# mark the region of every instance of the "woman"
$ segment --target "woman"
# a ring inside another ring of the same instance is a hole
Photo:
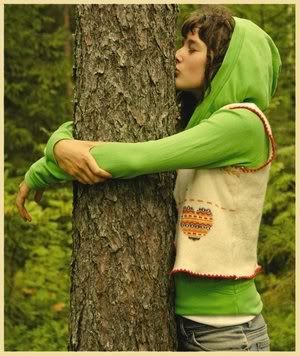
[[[188,18],[182,27],[183,45],[176,53],[176,87],[180,92],[182,118],[188,121],[186,129],[178,134],[158,140],[138,143],[94,142],[74,140],[72,136],[72,122],[65,123],[49,139],[45,152],[45,156],[31,166],[20,186],[17,201],[19,212],[24,220],[32,220],[24,205],[29,189],[36,190],[35,200],[40,201],[42,194],[42,189],[55,182],[76,179],[82,183],[92,184],[115,178],[125,178],[165,171],[178,170],[174,195],[178,210],[178,221],[176,231],[176,260],[172,272],[175,279],[179,351],[265,351],[270,350],[266,324],[261,314],[263,304],[254,284],[254,276],[260,271],[256,254],[258,233],[270,166],[275,153],[275,145],[270,126],[264,114],[275,91],[281,64],[279,53],[271,38],[260,28],[248,20],[233,17],[222,8],[209,8]]]

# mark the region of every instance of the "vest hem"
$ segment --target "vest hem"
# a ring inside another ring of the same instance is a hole
[[[263,270],[261,266],[258,266],[255,270],[253,274],[245,276],[232,275],[228,275],[224,274],[224,275],[219,274],[199,273],[195,272],[185,269],[173,269],[170,273],[170,275],[174,275],[176,273],[185,273],[194,276],[198,277],[211,278],[233,279],[235,280],[242,279],[251,279],[255,277],[259,273]]]

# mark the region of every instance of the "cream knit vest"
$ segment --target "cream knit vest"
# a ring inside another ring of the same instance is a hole
[[[257,244],[259,229],[271,162],[275,155],[275,144],[269,123],[262,111],[255,104],[247,103],[238,103],[224,106],[229,109],[245,108],[254,112],[263,124],[270,141],[270,151],[268,160],[261,166],[254,169],[235,166],[211,169],[179,169],[174,191],[174,195],[178,211],[178,218],[175,241],[176,249],[176,260],[171,273],[183,272],[202,277],[239,279],[244,278],[252,278],[262,269],[257,263]]]

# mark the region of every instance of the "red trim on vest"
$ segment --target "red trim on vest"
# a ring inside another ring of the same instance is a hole
[[[176,273],[185,273],[196,277],[211,278],[233,279],[237,280],[238,279],[250,279],[254,278],[257,274],[263,271],[262,267],[260,266],[258,266],[255,270],[253,274],[248,276],[227,275],[210,274],[202,273],[197,273],[184,269],[174,269],[168,274],[173,275]]]
[[[258,110],[250,104],[252,106],[250,106],[245,103],[240,103],[238,104],[231,104],[227,106],[226,107],[226,108],[231,109],[237,109],[242,108],[247,109],[251,111],[257,115],[261,120],[264,126],[265,132],[266,132],[271,143],[271,153],[267,161],[261,166],[257,168],[249,168],[237,166],[233,166],[245,173],[249,173],[257,171],[262,169],[266,166],[273,160],[275,159],[276,151],[276,146],[274,138],[270,129],[268,126],[269,125],[267,120],[265,116],[262,111]]]

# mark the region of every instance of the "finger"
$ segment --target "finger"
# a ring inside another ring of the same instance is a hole
[[[84,172],[81,171],[79,172],[74,175],[77,181],[78,180],[80,183],[85,184],[93,184],[91,180],[88,178]]]
[[[30,190],[28,188],[26,184],[23,183],[25,182],[21,182],[19,191],[17,195],[16,201],[16,205],[18,209],[20,215],[23,219],[25,221],[31,221],[32,219],[25,207],[25,202]]]
[[[87,184],[94,184],[98,176],[95,176],[91,170],[89,168],[87,164],[83,167],[81,167],[81,170],[82,178],[86,180]]]
[[[34,198],[34,200],[37,202],[35,203],[39,203],[40,202],[44,192],[44,190],[38,190],[40,191],[36,191]]]
[[[90,153],[88,160],[87,159],[87,164],[90,170],[93,174],[107,179],[108,178],[112,178],[112,175],[108,172],[99,167],[96,161],[92,155]]]
[[[88,184],[90,185],[105,182],[107,179],[99,177],[100,176],[95,176],[94,180],[92,182],[86,175],[78,174],[73,174],[73,177],[82,184]]]
[[[31,216],[26,209],[24,205],[25,201],[24,197],[23,197],[19,195],[18,196],[16,203],[19,213],[19,214],[23,219],[25,221],[32,221],[32,217]]]
[[[102,183],[108,180],[108,178],[106,178],[96,175],[93,174],[91,180],[92,178],[92,183],[93,181],[92,185],[93,184]]]
[[[24,221],[32,221],[32,217],[31,216],[26,209],[25,206],[21,205],[19,205],[18,208],[20,216],[22,217]]]
[[[97,175],[96,175],[92,172],[87,164],[85,166],[80,168],[80,173],[78,172],[80,175],[81,179],[85,181],[87,185],[88,184],[94,184],[99,182],[101,178],[102,179],[104,178]]]
[[[32,221],[32,217],[31,216],[28,212],[24,206],[23,209],[23,214],[25,217],[25,221],[30,221],[31,222]]]
[[[108,180],[109,179],[98,177],[97,180],[96,184],[97,183],[102,183]]]
[[[17,204],[16,203],[18,211],[21,218],[25,221],[26,221],[25,215],[23,211],[22,207]]]
[[[19,191],[17,195],[16,201],[16,205],[19,213],[22,218],[25,219],[25,216],[23,212],[24,197],[22,195],[20,191]]]

